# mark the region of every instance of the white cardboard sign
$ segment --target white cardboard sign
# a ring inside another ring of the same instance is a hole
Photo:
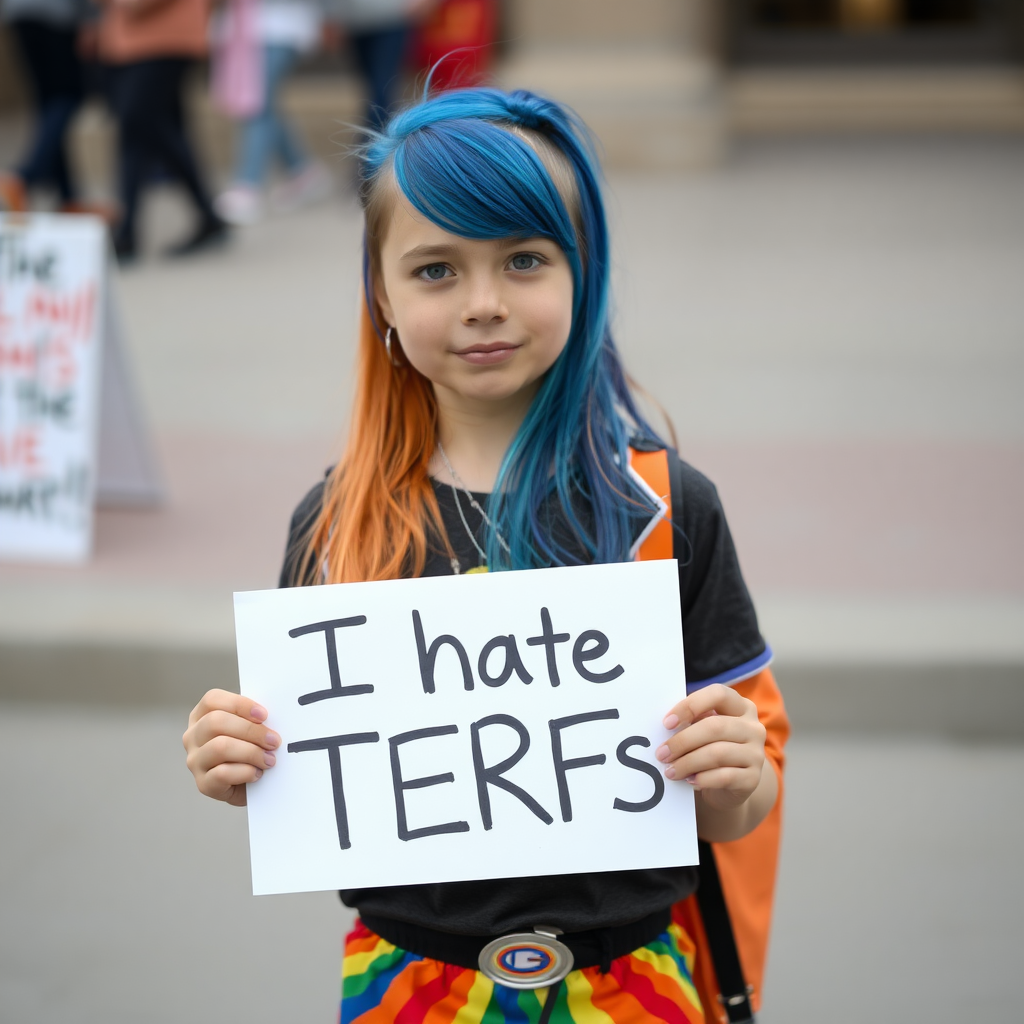
[[[697,863],[693,791],[687,784],[667,781],[653,753],[668,736],[661,719],[685,692],[676,562],[668,560],[237,593],[235,615],[241,692],[269,709],[269,724],[283,737],[275,766],[247,790],[253,894],[674,866]]]
[[[149,503],[160,499],[159,483],[130,388],[112,287],[105,227],[97,217],[52,215],[0,216],[0,558],[20,560],[81,561],[88,557],[92,546],[93,512],[96,496]]]

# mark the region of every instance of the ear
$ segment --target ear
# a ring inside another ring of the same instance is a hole
[[[379,275],[375,275],[373,285],[374,298],[376,303],[379,307],[385,322],[390,327],[395,328],[395,319],[392,307],[386,292],[383,281]]]

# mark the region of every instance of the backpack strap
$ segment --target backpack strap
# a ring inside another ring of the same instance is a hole
[[[713,849],[710,843],[699,840],[699,883],[696,895],[702,925],[717,982],[718,998],[726,1012],[729,1024],[752,1024],[755,1020],[748,986],[745,979]],[[681,463],[676,453],[667,449],[653,451],[632,451],[631,465],[669,506],[669,516],[664,518],[645,540],[638,555],[642,559],[674,558],[683,562],[687,555],[681,550],[686,540],[681,530],[673,528],[672,520],[680,520],[683,503]],[[710,1006],[707,1010],[709,1019],[717,1015]]]
[[[672,510],[676,505],[676,495],[670,471],[667,449],[649,451],[630,448],[630,466],[664,502],[668,508],[668,515],[661,518],[642,543],[638,556],[640,560],[669,559],[675,557],[672,521]],[[675,487],[681,487],[681,479],[678,473]]]
[[[746,983],[712,845],[702,840],[698,840],[699,864],[699,881],[696,896],[719,988],[718,998],[725,1010],[730,1024],[753,1024],[755,1017],[750,1000],[751,989]]]

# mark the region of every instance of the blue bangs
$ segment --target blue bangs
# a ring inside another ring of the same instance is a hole
[[[661,442],[636,408],[608,324],[608,234],[592,147],[581,123],[562,106],[524,91],[505,93],[491,89],[467,89],[440,94],[396,115],[366,149],[364,169],[368,189],[389,169],[400,191],[419,212],[449,233],[473,239],[546,237],[552,239],[565,253],[573,273],[573,316],[567,345],[546,376],[504,460],[488,511],[512,549],[506,554],[491,530],[486,544],[492,569],[618,561],[628,557],[634,538],[656,509],[627,471],[630,438]],[[546,141],[559,155],[575,185],[576,197],[563,197],[539,152],[509,126]],[[553,503],[565,514],[576,543],[561,543],[551,530]],[[579,208],[570,212],[565,203],[575,198]]]
[[[570,257],[577,249],[574,229],[563,201],[536,151],[522,138],[487,122],[462,119],[441,123],[413,134],[395,153],[393,168],[397,185],[415,208],[444,230],[466,238],[485,239],[540,236],[553,239]]]

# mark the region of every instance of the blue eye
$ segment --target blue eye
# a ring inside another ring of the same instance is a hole
[[[514,270],[521,271],[526,271],[534,269],[540,265],[540,260],[536,256],[529,254],[517,254],[510,260],[510,265]]]
[[[425,267],[418,271],[418,276],[426,280],[435,281],[444,279],[449,274],[449,268],[443,264],[434,264]]]

